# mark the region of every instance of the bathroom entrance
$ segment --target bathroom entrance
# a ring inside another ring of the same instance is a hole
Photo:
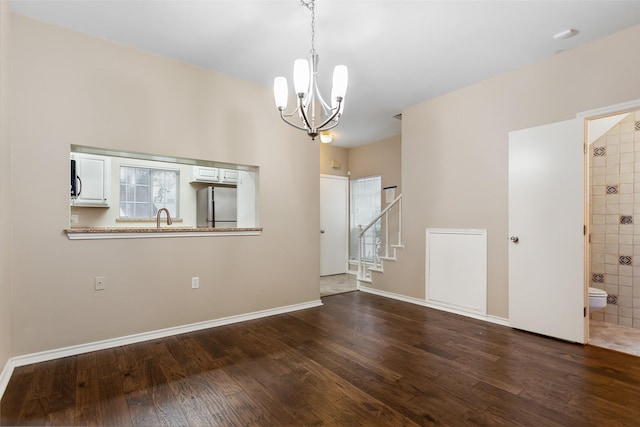
[[[587,140],[589,206],[590,258],[588,274],[589,288],[606,291],[601,307],[591,311],[589,322],[589,343],[629,353],[640,355],[640,107],[606,115],[588,120]]]

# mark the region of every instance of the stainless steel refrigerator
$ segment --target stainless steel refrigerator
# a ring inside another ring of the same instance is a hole
[[[196,223],[197,227],[237,228],[237,189],[234,187],[216,187],[211,186],[197,191],[197,219]]]

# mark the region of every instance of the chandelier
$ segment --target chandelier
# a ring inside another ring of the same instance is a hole
[[[348,80],[348,73],[346,65],[339,65],[334,68],[330,105],[324,100],[318,88],[317,75],[318,56],[315,50],[315,0],[300,0],[300,4],[311,11],[311,48],[308,59],[297,59],[294,64],[294,89],[297,96],[297,107],[290,113],[285,112],[287,106],[288,96],[287,78],[278,76],[274,80],[274,93],[275,103],[280,113],[281,118],[288,124],[298,129],[303,130],[314,140],[321,132],[325,132],[337,126],[342,115],[344,107],[344,101]],[[291,120],[297,115],[297,120]]]

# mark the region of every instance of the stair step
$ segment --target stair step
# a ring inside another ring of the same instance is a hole
[[[384,271],[382,267],[367,267],[367,270],[372,271],[383,273]]]
[[[351,260],[349,264],[352,267],[356,267],[356,269],[358,265],[358,261],[355,261],[351,262]],[[365,259],[364,264],[367,265],[374,265],[374,262],[372,261],[366,261]]]
[[[361,282],[372,283],[372,281],[370,277],[358,277],[357,280]]]
[[[384,261],[393,261],[393,262],[397,261],[396,257],[395,256],[393,257],[387,257],[381,256],[380,259]]]
[[[404,249],[404,246],[401,244],[397,244],[399,245],[389,245],[390,247],[395,248]]]

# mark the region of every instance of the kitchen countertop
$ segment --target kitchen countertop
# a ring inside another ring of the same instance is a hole
[[[204,237],[227,236],[255,236],[260,235],[262,231],[262,227],[250,228],[208,228],[186,227],[165,227],[160,228],[152,227],[90,227],[65,229],[64,232],[70,240],[85,239],[105,239],[128,238],[181,237]]]

